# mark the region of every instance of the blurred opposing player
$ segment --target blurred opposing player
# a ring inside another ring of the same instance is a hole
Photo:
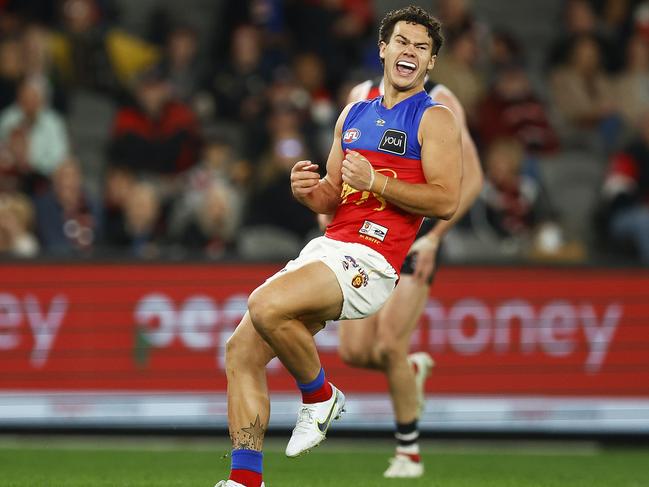
[[[326,380],[312,335],[321,329],[326,321],[364,318],[376,312],[385,302],[393,290],[402,264],[425,215],[450,220],[458,207],[462,174],[460,129],[451,110],[432,101],[423,88],[426,73],[433,67],[436,55],[443,42],[439,22],[421,8],[410,7],[388,13],[381,23],[379,53],[384,62],[385,95],[381,98],[348,105],[341,114],[336,125],[325,178],[319,179],[316,163],[299,161],[291,172],[291,188],[295,197],[315,212],[335,215],[325,235],[309,242],[296,259],[254,291],[248,300],[248,311],[226,345],[226,372],[228,380],[228,423],[233,446],[231,478],[217,485],[228,487],[259,487],[262,483],[262,445],[269,418],[269,399],[264,366],[276,355],[297,381],[302,397],[297,423],[286,449],[288,457],[298,456],[322,442],[333,419],[341,414],[345,400],[343,393]]]
[[[463,179],[461,185],[460,204],[453,218],[447,221],[425,220],[412,247],[402,267],[399,283],[387,302],[378,313],[362,320],[342,321],[340,325],[340,354],[343,361],[352,366],[383,371],[387,376],[396,422],[396,452],[383,476],[390,478],[405,478],[422,476],[424,471],[418,444],[418,419],[423,409],[425,380],[434,364],[429,354],[421,352],[408,355],[411,337],[423,312],[435,271],[436,257],[441,240],[447,231],[465,214],[479,194],[482,184],[482,172],[476,148],[468,129],[463,108],[453,93],[443,85],[426,80],[425,89],[433,100],[449,108],[454,114],[461,127],[463,159]],[[374,98],[384,94],[383,79],[364,81],[351,90],[348,102]]]

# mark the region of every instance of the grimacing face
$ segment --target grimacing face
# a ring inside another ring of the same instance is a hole
[[[388,42],[381,42],[379,46],[379,54],[384,63],[384,70],[386,81],[400,91],[408,91],[424,81],[427,72],[433,68],[436,56],[433,55],[432,39],[428,35],[428,31],[424,25],[400,21],[395,24],[393,32]]]

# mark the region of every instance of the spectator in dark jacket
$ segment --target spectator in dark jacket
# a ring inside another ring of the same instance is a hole
[[[535,233],[545,224],[551,224],[554,219],[554,213],[539,182],[523,173],[521,169],[524,156],[524,148],[516,139],[498,139],[488,148],[485,160],[485,172],[486,178],[483,190],[471,213],[474,228],[480,238],[486,242],[499,242],[502,248],[517,252],[527,252],[531,247]]]
[[[637,248],[644,266],[649,266],[649,110],[641,118],[637,137],[622,150],[613,156],[610,168],[604,186],[604,195],[607,205],[609,218],[608,227],[611,236],[615,241],[623,243],[630,243]]]
[[[558,138],[550,123],[546,107],[542,101],[534,92],[528,76],[522,66],[516,65],[510,65],[500,71],[492,88],[481,103],[479,110],[479,130],[481,142],[487,146],[499,138],[514,137],[522,143],[528,153],[545,154],[555,152],[558,148]]]
[[[112,136],[109,146],[109,157],[111,164],[128,168],[132,172],[159,184],[164,187],[159,189],[163,196],[175,192],[176,176],[194,165],[197,161],[200,148],[199,126],[194,114],[188,106],[174,99],[170,86],[155,70],[143,76],[138,82],[135,92],[137,102],[132,106],[127,106],[118,111],[114,120]]]
[[[46,253],[60,255],[82,252],[88,253],[94,246],[100,226],[100,215],[99,208],[82,186],[82,177],[78,163],[72,158],[68,158],[64,163],[57,167],[52,176],[52,188],[35,199],[37,219],[37,232]]]

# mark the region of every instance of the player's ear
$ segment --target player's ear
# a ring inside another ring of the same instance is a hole
[[[430,71],[434,67],[437,55],[433,55],[430,60],[428,64],[428,68],[426,68]]]
[[[384,41],[380,41],[379,44],[379,55],[380,59],[384,61],[385,59],[385,50],[387,46],[387,45]]]

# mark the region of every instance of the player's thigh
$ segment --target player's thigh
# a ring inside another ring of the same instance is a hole
[[[377,339],[385,343],[408,347],[411,335],[417,326],[429,293],[429,285],[417,280],[411,275],[402,275],[400,280],[393,293],[378,314]]]
[[[339,351],[342,358],[352,360],[360,355],[369,355],[377,337],[378,316],[378,312],[368,317],[362,319],[348,320],[341,320],[339,323]]]
[[[249,300],[249,307],[258,309],[262,313],[268,313],[279,316],[299,319],[305,323],[322,323],[326,321],[336,319],[340,316],[343,300],[343,294],[335,274],[327,265],[320,261],[312,261],[293,270],[284,272],[274,277],[255,290]]]

